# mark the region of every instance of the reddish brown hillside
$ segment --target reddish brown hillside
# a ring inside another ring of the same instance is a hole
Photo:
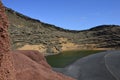
[[[0,1],[0,80],[15,80],[15,74],[14,69],[13,62],[10,50],[10,46],[9,42],[10,42],[7,31],[8,27],[8,22],[5,14],[5,10],[1,2],[1,0]]]
[[[51,67],[49,66],[44,57],[44,56],[37,51],[33,51],[31,50],[29,51],[16,51],[12,52],[15,54],[13,54],[15,63],[15,68],[17,72],[17,76],[16,74],[17,80],[75,80],[71,78],[63,75],[59,73],[52,71]]]

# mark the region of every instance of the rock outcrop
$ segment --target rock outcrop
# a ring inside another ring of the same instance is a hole
[[[1,2],[1,0],[0,1],[0,80],[16,80],[15,77],[15,71],[13,63],[12,53],[10,51],[10,42],[7,30],[8,30],[8,23],[5,13],[5,9]]]
[[[39,53],[38,51],[34,51],[30,50],[29,51],[25,50],[23,51],[14,51],[13,54],[15,63],[16,75],[17,80],[75,80],[71,78],[63,75],[64,74],[58,73],[53,71],[51,67],[49,66],[44,57],[43,54]]]

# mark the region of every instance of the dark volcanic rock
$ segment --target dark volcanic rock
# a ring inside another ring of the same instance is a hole
[[[78,60],[74,63],[65,68],[61,69],[57,68],[53,69],[56,71],[61,72],[72,77],[76,78],[78,80],[119,80],[120,78],[120,63],[119,65],[120,57],[120,51],[105,51],[107,52],[103,52],[96,54],[91,55]]]

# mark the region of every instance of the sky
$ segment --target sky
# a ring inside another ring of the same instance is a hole
[[[65,29],[76,30],[83,30],[100,25],[109,24],[113,24],[120,25],[120,0],[2,0],[4,5],[10,8],[11,8],[16,11],[28,16],[32,18],[34,18],[46,23],[52,24]]]

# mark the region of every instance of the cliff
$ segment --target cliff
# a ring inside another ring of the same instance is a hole
[[[19,13],[11,9],[7,8],[6,7],[6,12],[8,16],[8,18],[10,22],[9,32],[11,37],[11,42],[13,51],[14,50],[16,49],[21,50],[37,50],[43,53],[50,54],[48,55],[55,53],[53,54],[58,53],[65,50],[69,50],[84,49],[106,49],[104,50],[113,49],[119,49],[120,43],[120,26],[118,25],[102,25],[86,30],[81,31],[69,30],[63,29],[54,25],[49,24],[41,22],[41,21],[34,19],[33,19],[29,17]]]
[[[0,1],[0,80],[16,80],[15,75],[15,71],[13,63],[13,59],[12,54],[10,50],[10,40],[8,34],[8,22],[7,18],[5,14],[5,9],[1,2],[1,0]]]

